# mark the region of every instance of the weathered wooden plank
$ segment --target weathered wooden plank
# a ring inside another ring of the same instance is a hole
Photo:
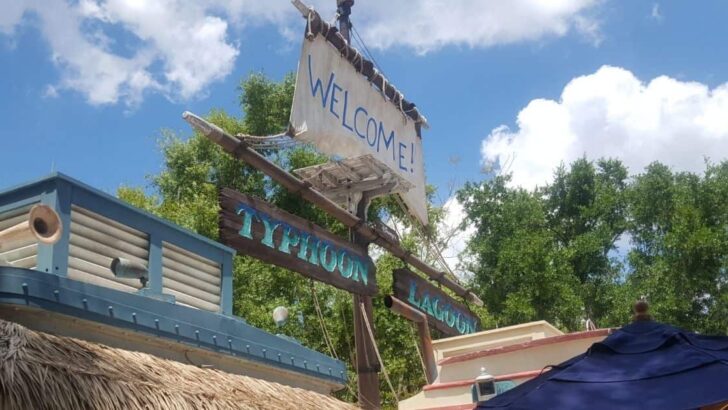
[[[353,244],[306,220],[277,208],[262,200],[227,189],[222,189],[220,196],[220,241],[242,253],[281,267],[292,270],[314,279],[354,293],[365,295],[375,295],[377,290],[374,264],[366,253],[364,248]]]
[[[393,274],[393,287],[395,297],[424,313],[428,316],[428,321],[436,328],[446,334],[453,336],[472,333],[478,331],[481,327],[480,319],[464,305],[458,302],[444,292],[414,273],[406,269],[396,269]]]

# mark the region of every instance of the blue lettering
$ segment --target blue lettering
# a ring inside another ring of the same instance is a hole
[[[342,91],[344,90],[335,83],[333,83],[333,88],[331,93],[330,112],[337,118],[339,118],[339,116],[334,110],[334,105],[340,101],[336,98],[336,90]]]
[[[303,234],[300,239],[299,242],[300,246],[299,247],[298,258],[303,260],[307,260],[307,256],[310,236],[306,234]]]
[[[243,214],[243,223],[241,228],[238,233],[245,238],[252,239],[252,234],[251,230],[252,224],[252,218],[255,214],[255,211],[241,204],[240,204],[235,213],[239,215]]]
[[[465,325],[464,321],[461,320],[462,316],[460,312],[457,313],[456,325],[456,329],[462,334],[466,333],[465,332]]]
[[[354,264],[351,257],[347,253],[345,250],[341,250],[338,257],[338,268],[341,275],[345,278],[351,278],[354,270]],[[348,262],[345,267],[345,258],[348,259]]]
[[[313,238],[315,241],[314,245],[312,248],[311,254],[308,260],[311,264],[315,265],[319,265],[319,248],[321,244],[319,240],[315,238]]]
[[[436,297],[433,297],[432,302],[432,310],[436,319],[441,320],[442,318],[442,310],[440,310],[438,304],[439,306],[440,299]]]
[[[284,253],[289,254],[291,253],[290,247],[298,245],[300,238],[296,230],[290,226],[286,226],[283,231],[281,242],[279,246],[278,250]]]
[[[455,326],[456,318],[453,312],[450,309],[449,313],[446,323],[449,327],[453,327]]]
[[[321,92],[322,107],[326,107],[327,102],[329,94],[331,87],[334,82],[334,78],[335,76],[333,72],[330,75],[325,95],[323,91],[323,86],[320,78],[318,77],[314,86],[312,75],[311,59],[311,55],[309,53],[308,60],[308,67],[310,84],[312,95],[312,97],[316,97],[317,91]]]
[[[368,117],[368,113],[366,109],[362,107],[358,107],[355,111],[354,118],[354,126],[356,134],[361,138],[364,139],[366,138],[366,135],[361,133],[358,129],[358,121],[357,119],[360,112],[364,112],[365,118]]]
[[[395,136],[394,129],[390,134],[388,139],[387,139],[382,122],[380,122],[378,130],[377,147],[377,152],[381,151],[380,150],[381,141],[384,139],[385,149],[389,150],[390,144],[393,146],[393,142]],[[395,153],[393,148],[392,151],[392,160],[395,161]]]
[[[271,220],[267,217],[260,217],[260,218],[264,225],[265,229],[264,238],[260,241],[265,245],[272,248],[274,247],[273,240],[273,235],[275,231],[281,225],[278,221]]]
[[[422,303],[421,301],[420,309],[424,312],[434,317],[434,315],[432,311],[430,298],[429,294],[425,293],[422,298]]]
[[[358,258],[352,258],[355,267],[354,270],[354,274],[353,279],[358,282],[361,275],[361,282],[366,286],[368,283],[368,268],[369,264],[362,260]]]
[[[366,135],[367,143],[373,148],[376,143],[377,139],[377,123],[375,119],[373,118],[369,118],[367,122]],[[370,137],[370,124],[374,122],[374,127],[373,140],[370,140],[369,135]]]
[[[417,299],[417,287],[415,282],[411,281],[410,283],[409,292],[408,302],[413,305],[419,308],[420,307],[420,303]]]
[[[319,257],[321,265],[329,272],[332,272],[336,269],[338,262],[335,250],[328,244],[324,244],[318,248],[320,253]]]
[[[344,92],[344,104],[342,118],[342,126],[353,132],[353,128],[346,123],[347,112],[348,102],[348,90],[347,90],[345,91]]]
[[[414,161],[415,150],[414,143],[411,143],[411,149],[410,162],[411,166],[413,165]],[[414,173],[414,169],[412,166],[410,169],[412,173]]]
[[[399,168],[406,171],[408,167],[404,166],[403,165],[402,161],[405,157],[405,155],[403,153],[403,149],[404,147],[406,153],[406,145],[403,143],[399,143]]]

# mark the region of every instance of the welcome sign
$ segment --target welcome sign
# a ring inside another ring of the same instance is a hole
[[[394,172],[412,184],[414,188],[400,195],[412,214],[423,224],[427,226],[427,212],[425,198],[425,179],[421,138],[417,134],[415,122],[406,116],[362,75],[321,35],[316,35],[313,40],[304,39],[298,70],[290,121],[295,128],[305,130],[295,138],[311,143],[323,153],[341,157],[354,157],[371,154]]]
[[[480,319],[475,315],[464,305],[456,301],[441,290],[431,284],[421,277],[406,269],[398,269],[393,272],[394,286],[394,296],[426,314],[430,323],[436,328],[446,334],[454,336],[477,332],[481,327]]]
[[[377,289],[374,264],[363,248],[350,243],[318,226],[304,219],[279,209],[264,201],[226,188],[220,192],[220,240],[237,251],[284,268],[292,270],[314,279],[354,293],[365,295],[376,295]]]

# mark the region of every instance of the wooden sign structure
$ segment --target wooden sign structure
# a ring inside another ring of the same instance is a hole
[[[389,172],[407,182],[408,189],[398,192],[406,206],[407,211],[423,225],[428,225],[424,163],[422,140],[419,134],[420,125],[425,122],[423,117],[416,121],[407,116],[400,92],[396,97],[399,103],[386,99],[385,86],[386,80],[382,78],[379,91],[362,73],[363,61],[356,65],[341,56],[345,53],[333,46],[322,32],[313,33],[314,27],[310,26],[312,36],[307,36],[303,41],[291,111],[290,122],[295,129],[302,130],[295,134],[295,139],[310,143],[323,153],[337,157],[352,158],[369,155],[388,168]]]
[[[302,218],[284,211],[260,199],[225,188],[220,192],[220,241],[239,252],[296,272],[308,277],[360,295],[375,295],[377,291],[375,266],[363,247],[355,245]]]
[[[473,333],[481,328],[480,319],[475,315],[464,305],[458,302],[451,297],[416,274],[406,269],[396,269],[393,274],[393,287],[395,297],[427,315],[434,327],[446,334],[454,336]]]

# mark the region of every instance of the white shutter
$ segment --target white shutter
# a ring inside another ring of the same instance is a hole
[[[36,240],[30,239],[28,241],[16,244],[13,248],[7,249],[0,253],[0,263],[7,261],[15,267],[33,269],[37,268],[37,260],[38,246]],[[28,220],[31,207],[36,204],[30,204],[0,214],[0,231]]]
[[[142,287],[140,281],[135,279],[124,279],[116,278],[110,269],[111,261],[118,256],[141,263],[148,267],[149,245],[148,236],[144,233],[92,212],[72,205],[69,249],[68,278],[123,291],[133,292]]]
[[[163,293],[171,294],[175,296],[177,303],[205,310],[216,312],[220,312],[221,278],[221,268],[220,264],[168,243],[164,241],[162,255]]]

